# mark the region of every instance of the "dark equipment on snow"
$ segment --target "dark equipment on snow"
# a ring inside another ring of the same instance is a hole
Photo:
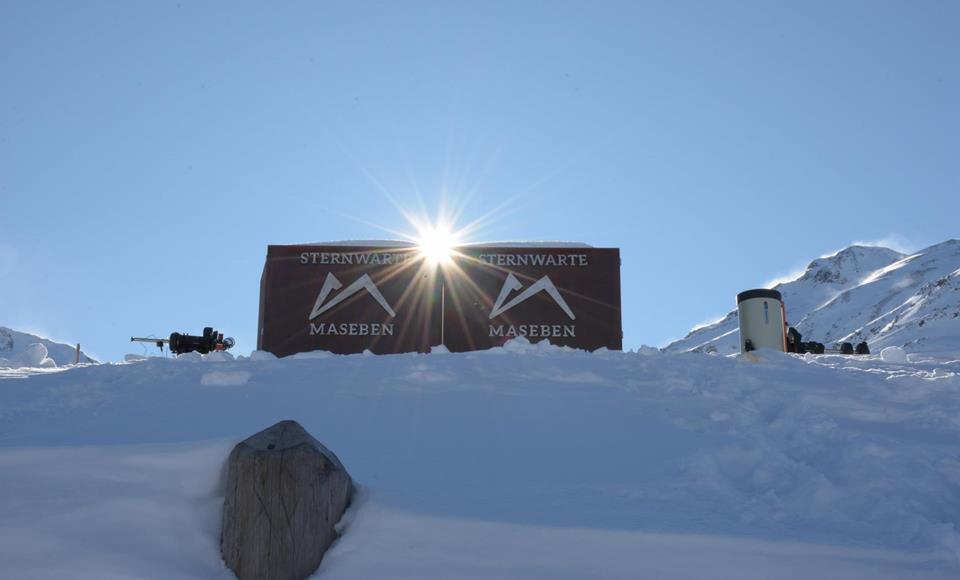
[[[818,354],[823,354],[825,349],[824,344],[812,341],[806,342],[802,342],[802,336],[794,327],[789,327],[787,335],[787,352],[797,353],[801,354],[805,353]]]
[[[870,354],[868,344],[864,341],[859,343],[854,347],[853,343],[846,342],[842,343],[839,349],[827,349],[824,344],[815,341],[803,342],[801,334],[794,328],[790,327],[787,334],[787,352],[802,354],[806,353],[815,354],[821,354],[866,355]]]
[[[211,327],[205,327],[201,336],[185,334],[175,332],[165,339],[146,337],[131,337],[131,342],[153,343],[162,350],[165,344],[169,345],[170,352],[174,354],[182,354],[190,352],[196,352],[203,354],[215,351],[222,351],[232,348],[235,344],[235,340],[230,337],[224,337],[223,333],[219,333]]]
[[[814,354],[824,354],[826,350],[824,344],[812,341],[807,343],[807,352]]]

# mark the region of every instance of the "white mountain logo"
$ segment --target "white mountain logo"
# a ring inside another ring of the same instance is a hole
[[[511,292],[520,290],[524,287],[511,272],[507,278],[488,318],[492,319],[520,304],[539,292],[544,291],[559,305],[571,320],[576,320],[575,315],[548,276],[544,276],[504,304]]]
[[[343,285],[332,273],[328,273],[319,293],[308,320],[313,320],[362,290],[366,290],[392,318],[396,314],[368,274],[363,275],[328,302],[324,303],[332,291],[340,289]]]

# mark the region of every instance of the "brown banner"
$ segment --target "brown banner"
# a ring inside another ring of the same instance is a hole
[[[468,246],[460,249],[451,261],[439,266],[426,261],[411,247],[332,246],[269,246],[261,284],[258,348],[283,356],[317,349],[344,354],[368,350],[380,354],[429,350],[431,345],[445,344],[452,352],[490,348],[520,335],[534,342],[547,339],[556,344],[591,350],[602,347],[622,348],[620,308],[619,249]]]
[[[502,247],[463,247],[453,267],[444,270],[445,303],[444,316],[445,344],[452,352],[490,348],[518,336],[525,336],[532,342],[546,339],[555,344],[590,350],[604,347],[622,349],[620,298],[620,262],[618,249],[578,248]]]

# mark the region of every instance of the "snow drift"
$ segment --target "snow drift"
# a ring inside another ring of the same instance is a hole
[[[960,487],[960,356],[937,360],[912,354],[905,363],[871,357],[799,356],[761,351],[758,362],[699,354],[584,352],[515,340],[503,348],[460,354],[213,359],[193,357],[82,367],[56,373],[9,375],[0,386],[0,560],[11,578],[230,578],[218,556],[220,469],[233,443],[281,419],[296,419],[340,457],[363,490],[343,523],[346,533],[322,563],[319,578],[630,578],[644,575],[661,578],[955,578],[959,573]]]

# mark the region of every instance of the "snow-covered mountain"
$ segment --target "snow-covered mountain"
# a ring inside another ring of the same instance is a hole
[[[10,367],[33,366],[40,367],[61,366],[75,363],[77,347],[55,342],[45,338],[0,326],[0,367]],[[81,351],[80,363],[96,363],[97,361],[89,357]],[[43,345],[41,348],[34,345]]]
[[[960,240],[948,240],[907,256],[884,247],[851,246],[833,255],[814,260],[799,278],[773,286],[783,294],[789,324],[800,331],[806,340],[815,340],[831,346],[844,341],[855,342],[866,340],[874,350],[895,344],[911,351],[948,351],[960,348]],[[692,331],[684,338],[666,346],[669,351],[697,350],[727,354],[739,350],[738,319],[735,308],[719,321]]]

